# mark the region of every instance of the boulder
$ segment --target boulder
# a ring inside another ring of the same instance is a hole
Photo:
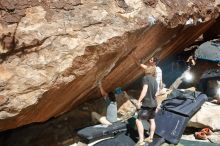
[[[189,127],[202,128],[206,127],[210,127],[211,129],[215,131],[219,131],[220,129],[220,111],[220,105],[214,104],[209,102],[205,102],[201,108],[190,120],[188,124]]]
[[[96,85],[102,79],[103,86],[108,92],[113,90],[116,86],[122,86],[131,82],[138,78],[144,72],[134,63],[133,54],[136,54],[137,59],[147,59],[154,54],[160,51],[162,59],[167,57],[189,45],[215,23],[215,20],[219,14],[219,1],[207,0],[200,0],[198,4],[193,1],[186,1],[178,0],[174,2],[170,0],[157,1],[156,3],[148,2],[140,0],[126,0],[122,1],[108,0],[92,0],[88,1],[76,0],[61,0],[57,1],[51,0],[20,0],[14,1],[8,0],[0,1],[0,68],[0,93],[1,97],[0,114],[0,131],[14,128],[31,123],[38,122],[43,122],[53,117],[59,116],[73,108],[78,107],[81,103],[101,96]],[[192,15],[194,19],[204,18],[202,23],[195,26],[183,26]],[[151,21],[149,24],[147,20]]]

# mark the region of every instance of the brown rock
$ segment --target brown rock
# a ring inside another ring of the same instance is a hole
[[[4,96],[0,95],[0,106],[1,106],[6,103],[8,99]]]
[[[177,1],[158,1],[155,8],[146,7],[142,0],[125,1],[128,6],[132,8],[130,12],[122,13],[115,0],[110,0],[105,3],[95,0],[82,2],[78,0],[64,1],[55,2],[50,0],[20,0],[16,1],[2,0],[1,5],[0,29],[1,35],[15,32],[15,37],[18,43],[12,51],[4,52],[0,54],[1,64],[5,69],[4,73],[0,72],[0,94],[8,98],[8,102],[5,103],[0,112],[0,131],[17,127],[34,122],[42,122],[47,120],[52,117],[56,117],[86,101],[100,96],[97,87],[97,82],[102,80],[104,88],[108,91],[112,91],[115,87],[124,85],[130,83],[139,77],[143,72],[135,63],[131,54],[136,53],[138,59],[146,58],[157,52],[161,51],[161,59],[165,58],[174,53],[180,51],[191,43],[214,24],[216,15],[219,11],[214,11],[217,2],[203,0],[196,4],[198,11],[195,11],[189,3]],[[212,20],[201,24],[197,26],[185,27],[178,24],[185,24],[188,16],[197,13]],[[151,27],[146,27],[147,19],[150,14],[154,16],[157,20],[157,24]],[[202,13],[208,9],[211,9],[210,14]],[[8,16],[14,16],[10,20]],[[1,42],[0,51],[3,47]],[[170,27],[176,27],[171,30]]]
[[[155,8],[157,3],[158,3],[158,0],[143,0],[143,1],[147,6],[151,6]]]

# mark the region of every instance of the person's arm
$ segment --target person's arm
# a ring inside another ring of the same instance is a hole
[[[132,55],[132,56],[134,60],[137,65],[144,69],[147,69],[148,67],[148,66],[142,63],[141,62],[143,61],[139,61],[137,58],[135,53],[133,54]]]
[[[141,103],[146,94],[148,89],[148,85],[146,84],[144,84],[144,85],[141,92],[140,96],[138,100],[138,106],[140,109]]]
[[[194,59],[190,60],[192,61],[192,65],[195,66],[196,63]]]
[[[103,89],[101,81],[99,84],[99,88],[102,96],[105,97],[108,95],[106,91]]]
[[[137,60],[136,53],[134,53],[130,55],[132,56],[132,57],[136,64],[136,65],[140,66],[141,63],[139,62],[141,62],[138,58]]]
[[[191,63],[194,67],[196,63],[194,58],[195,57],[191,56],[187,59],[187,61],[185,62],[190,63]]]
[[[140,64],[140,67],[144,69],[145,71],[148,67],[148,66],[144,64]]]
[[[161,90],[163,87],[163,82],[162,78],[163,80],[162,74],[162,70],[161,72],[161,76],[160,85],[159,86]]]
[[[190,59],[192,59],[192,56],[189,56],[186,62],[190,62]]]

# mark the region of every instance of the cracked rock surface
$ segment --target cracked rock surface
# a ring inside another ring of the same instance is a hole
[[[208,0],[202,0],[198,1],[194,0],[183,1],[179,0],[174,1],[170,0],[152,1],[130,0],[44,0],[0,0],[0,38],[1,42],[0,47],[0,131],[18,127],[29,123],[46,121],[50,118],[61,114],[91,98],[99,96],[97,88],[97,82],[102,80],[105,88],[108,91],[128,83],[137,78],[142,72],[135,64],[131,54],[135,52],[138,59],[148,57],[158,51],[162,51],[162,58],[166,57],[175,49],[180,49],[194,40],[212,25],[219,12],[219,1]],[[193,26],[186,28],[178,24],[184,24],[191,17],[195,20],[201,18],[203,22],[197,27]],[[153,26],[147,21],[149,17],[155,19],[156,24]],[[185,38],[191,39],[186,43],[178,40]],[[198,32],[190,36],[188,35],[192,31]]]

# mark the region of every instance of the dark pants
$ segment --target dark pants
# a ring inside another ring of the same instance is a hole
[[[154,119],[156,111],[156,107],[152,108],[146,107],[141,107],[138,113],[138,119],[145,120]]]

